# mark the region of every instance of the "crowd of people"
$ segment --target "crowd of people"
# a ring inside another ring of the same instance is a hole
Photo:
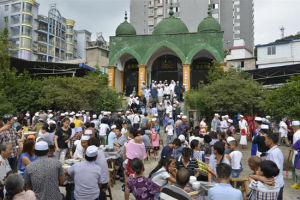
[[[300,122],[295,120],[291,123],[294,132],[292,141],[287,140],[287,128],[285,117],[279,124],[279,134],[272,127],[269,116],[265,118],[257,117],[253,119],[255,128],[251,131],[249,124],[243,115],[239,114],[237,125],[227,114],[220,118],[219,114],[215,114],[209,127],[203,116],[197,125],[193,118],[187,116],[181,111],[180,96],[177,92],[175,81],[168,86],[161,82],[157,83],[152,82],[151,89],[158,90],[163,89],[163,95],[152,96],[150,102],[148,93],[150,88],[143,88],[145,100],[130,95],[128,102],[128,110],[124,112],[115,112],[103,111],[98,115],[92,112],[83,111],[40,111],[33,114],[28,111],[12,115],[6,114],[0,124],[0,168],[1,198],[18,200],[23,199],[57,200],[62,199],[106,199],[106,191],[109,186],[109,167],[101,147],[105,147],[109,150],[117,150],[120,154],[113,167],[115,178],[123,182],[124,199],[128,200],[131,192],[135,198],[140,200],[153,199],[191,199],[189,183],[191,179],[219,184],[208,190],[208,200],[227,199],[239,200],[244,198],[240,190],[233,188],[230,184],[231,178],[238,178],[243,170],[241,162],[243,156],[249,157],[248,164],[253,173],[249,175],[249,193],[246,199],[283,199],[284,180],[282,175],[284,162],[284,156],[279,146],[282,140],[294,149],[294,172],[295,183],[291,188],[300,190]],[[151,153],[158,162],[157,166],[148,174],[145,174],[144,160],[151,159]],[[62,166],[68,158],[81,161],[64,170]],[[245,155],[249,137],[252,141],[251,155]],[[66,195],[61,193],[60,186],[66,187]],[[70,178],[74,183],[68,182]]]

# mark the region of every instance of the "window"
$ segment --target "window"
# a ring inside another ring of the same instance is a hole
[[[238,29],[233,31],[236,33],[234,34],[240,34],[240,30]]]
[[[9,5],[5,5],[5,11],[8,11],[9,9]]]
[[[235,27],[239,27],[240,26],[240,22],[235,22],[234,25]]]
[[[22,26],[22,35],[31,36],[32,34],[32,28],[31,28],[27,26]]]
[[[25,38],[21,38],[21,47],[26,48],[32,49],[31,48],[31,39]]]
[[[218,13],[213,13],[212,16],[213,18],[218,19],[219,17]]]
[[[236,9],[236,12],[240,12],[240,8],[238,6]]]
[[[101,56],[104,57],[108,58],[109,56],[108,52],[104,51],[101,51]]]
[[[276,53],[276,46],[270,46],[269,48],[268,46],[267,53],[269,55],[275,55]]]
[[[8,23],[8,16],[5,16],[4,19],[5,22]]]
[[[240,19],[240,15],[238,15],[240,14],[236,15],[236,19]]]
[[[240,5],[240,1],[239,0],[235,0],[234,3],[234,5]]]
[[[11,7],[12,12],[19,12],[21,9],[21,3],[14,3],[16,4],[12,4],[12,9]]]
[[[178,12],[180,12],[180,7],[176,7],[175,11]]]
[[[32,4],[25,2],[23,4],[23,11],[27,12],[32,13]]]
[[[28,24],[32,24],[32,19],[34,18],[30,15],[24,14],[23,15],[22,14],[23,18],[22,22]]]
[[[214,9],[218,9],[219,8],[219,4],[212,4],[212,8]]]

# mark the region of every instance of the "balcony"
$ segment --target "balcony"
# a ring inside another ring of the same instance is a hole
[[[21,3],[14,3],[16,4],[12,4],[11,8],[11,12],[14,13],[22,11],[21,10]]]

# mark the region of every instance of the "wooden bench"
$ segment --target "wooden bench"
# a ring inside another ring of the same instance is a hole
[[[248,178],[242,177],[238,177],[240,178],[232,178],[232,181],[231,179],[234,188],[241,190],[241,191],[244,197],[245,196],[248,194],[248,190],[247,185]],[[237,183],[240,182],[241,182],[241,187],[239,188],[237,187]]]

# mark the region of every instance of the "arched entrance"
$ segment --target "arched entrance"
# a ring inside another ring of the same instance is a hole
[[[133,58],[125,62],[124,71],[123,86],[124,84],[125,95],[128,96],[135,90],[136,92],[138,89],[138,80],[139,72],[138,63],[136,59]]]
[[[193,59],[191,66],[191,70],[190,74],[191,80],[191,88],[197,88],[199,83],[207,83],[207,79],[208,71],[211,69],[214,58],[211,53],[206,50],[202,50],[196,54]]]
[[[182,82],[182,63],[180,59],[176,56],[172,55],[164,55],[159,57],[153,62],[152,67],[152,80],[160,81],[161,79],[162,81],[167,80],[169,84],[172,81],[170,80],[178,81]]]

